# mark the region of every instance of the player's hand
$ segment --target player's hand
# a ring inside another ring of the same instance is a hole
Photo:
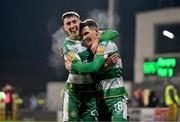
[[[95,54],[97,49],[98,43],[98,39],[97,39],[92,43],[91,48],[91,50],[93,54]]]
[[[113,64],[117,63],[119,58],[120,58],[120,55],[117,53],[116,53],[111,56],[110,57]]]
[[[106,65],[109,65],[117,63],[119,58],[120,58],[120,55],[117,53],[114,54],[107,58],[106,63]]]
[[[65,62],[65,67],[67,70],[71,70],[72,62],[71,62],[67,60]]]

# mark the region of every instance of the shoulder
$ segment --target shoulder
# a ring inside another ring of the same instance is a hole
[[[107,54],[118,51],[118,49],[117,45],[113,42],[109,41],[111,42],[108,42],[108,43],[105,50],[105,54]]]
[[[63,45],[63,46],[72,45],[72,42],[68,40],[70,39],[67,38],[65,40],[64,38]]]
[[[104,54],[106,48],[109,42],[107,41],[102,40],[100,41],[99,41],[97,49],[96,54]]]
[[[64,40],[63,44],[61,48],[62,49],[64,54],[67,54],[71,49],[72,51],[72,42],[70,42],[67,38],[65,39]]]
[[[117,48],[117,46],[114,42],[110,41],[103,40],[99,42],[98,47],[102,47],[109,48],[111,47],[112,49],[112,47]]]
[[[117,45],[113,42],[109,42],[107,46],[108,49],[113,50],[118,50],[118,49]]]
[[[63,43],[63,47],[61,48],[65,49],[72,50],[73,46],[76,45],[76,42],[73,42],[71,41],[67,38],[66,38]]]

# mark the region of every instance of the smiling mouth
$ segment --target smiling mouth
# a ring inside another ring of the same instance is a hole
[[[77,27],[73,27],[71,28],[70,29],[71,32],[75,32],[79,29]]]

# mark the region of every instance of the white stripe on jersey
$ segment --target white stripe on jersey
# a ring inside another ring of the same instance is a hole
[[[90,74],[85,74],[87,75],[83,74],[84,75],[78,74],[73,74],[69,73],[68,80],[66,81],[71,83],[78,84],[89,84],[93,83],[92,76],[91,78]],[[75,53],[75,57],[79,59],[80,60],[81,60],[80,56],[77,54],[79,54],[87,50],[87,48],[83,46],[82,46],[80,41],[76,41],[76,43],[72,45],[67,45],[68,50],[69,50]],[[67,57],[65,55],[64,57],[65,61]]]
[[[73,45],[67,45],[67,47],[70,51],[71,50],[77,54],[78,54],[88,49],[80,44],[82,43],[77,43]]]
[[[115,88],[123,87],[123,78],[121,77],[117,78],[116,78],[105,80],[101,80],[99,85],[100,85],[98,88],[98,90],[109,90]]]
[[[62,115],[63,113],[62,120],[64,122],[65,121],[69,121],[68,109],[70,108],[68,108],[69,102],[69,98],[68,100],[69,96],[67,92],[68,91],[64,91],[63,105],[63,110]]]
[[[94,83],[91,75],[87,74],[82,74],[84,75],[78,74],[69,74],[67,82],[75,84],[90,84]]]
[[[118,49],[115,43],[114,43],[110,41],[109,41],[104,53],[104,58],[107,58],[109,53],[115,52],[119,50]]]
[[[123,118],[127,120],[127,101],[123,101]]]
[[[97,89],[99,90],[109,90],[115,88],[123,87],[124,86],[123,83],[123,78],[121,77],[117,78],[112,78],[114,79],[101,80],[100,83],[100,88]],[[104,58],[107,58],[109,55],[110,54],[118,51],[118,49],[115,43],[110,41],[109,42],[104,53]],[[113,70],[115,68],[122,68],[122,62],[121,58],[119,58],[117,64],[116,62],[115,66],[112,67],[110,66],[105,69],[109,70]],[[103,89],[100,89],[101,88]]]

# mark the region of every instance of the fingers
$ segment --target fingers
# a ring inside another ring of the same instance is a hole
[[[65,61],[65,68],[68,70],[72,69],[71,68],[72,63],[70,61],[66,60]]]
[[[120,57],[118,53],[116,53],[111,56],[110,57],[112,61],[112,63],[116,63],[118,61],[119,57]]]
[[[119,58],[119,56],[117,55],[115,55],[111,57],[112,64],[113,63],[117,63]]]
[[[108,65],[116,64],[118,61],[120,57],[118,53],[116,53],[107,58],[106,63]]]
[[[116,60],[120,58],[117,56],[113,56],[115,57],[111,57],[112,62],[114,60]]]
[[[65,60],[65,63],[71,63],[71,61],[67,60]]]
[[[111,56],[113,57],[113,56],[117,57],[116,56],[120,57],[121,56],[117,53],[115,53]]]
[[[111,57],[108,57],[106,61],[107,64],[111,64],[112,60],[111,62]]]

